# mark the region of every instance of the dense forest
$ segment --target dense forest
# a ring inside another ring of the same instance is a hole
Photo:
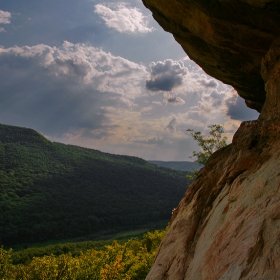
[[[0,243],[9,246],[26,243],[40,242],[51,239],[62,239],[90,235],[105,230],[115,232],[125,229],[135,228],[141,225],[170,218],[172,209],[176,207],[187,189],[189,182],[185,177],[186,173],[156,166],[140,158],[110,154],[91,149],[51,142],[35,131],[30,129],[5,125],[0,125]]]

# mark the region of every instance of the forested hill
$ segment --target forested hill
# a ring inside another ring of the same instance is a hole
[[[0,125],[0,244],[11,245],[18,243],[33,242],[82,236],[95,233],[102,230],[110,229],[114,230],[133,227],[155,221],[170,219],[172,209],[177,206],[188,187],[189,180],[185,178],[186,173],[156,166],[140,158],[110,154],[91,149],[51,142],[35,131],[30,129],[5,125]]]

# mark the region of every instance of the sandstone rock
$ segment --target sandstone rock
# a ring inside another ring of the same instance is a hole
[[[158,255],[147,279],[166,279],[175,280],[189,279],[193,280],[240,279],[279,279],[280,273],[280,174],[278,166],[280,167],[279,144],[273,135],[280,132],[280,124],[257,121],[243,123],[235,135],[232,144],[214,154],[199,174],[197,178],[186,193],[172,217],[170,227],[159,249]],[[266,132],[271,131],[271,136]]]
[[[226,280],[276,280],[280,279],[280,116],[280,28],[280,1],[266,0],[259,1],[249,0],[195,0],[174,0],[170,1],[142,0],[153,11],[155,17],[165,29],[171,31],[189,55],[196,61],[211,75],[234,86],[253,108],[262,110],[258,120],[243,123],[235,134],[232,144],[214,153],[186,193],[172,216],[169,229],[159,249],[153,266],[146,280]]]

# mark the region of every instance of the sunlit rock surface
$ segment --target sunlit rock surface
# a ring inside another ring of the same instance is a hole
[[[146,280],[153,280],[225,280],[280,280],[280,38],[280,1],[265,0],[261,1],[247,0],[216,1],[212,0],[197,1],[177,0],[166,1],[160,0],[143,0],[146,6],[152,10],[155,18],[166,30],[170,31],[192,59],[199,63],[206,72],[222,81],[234,86],[242,97],[246,99],[247,105],[261,111],[259,119],[254,121],[242,123],[235,135],[232,144],[213,154],[205,167],[201,171],[173,213],[167,234],[160,246],[153,266]]]
[[[232,280],[243,279],[279,279],[280,273],[280,195],[280,171],[279,140],[275,138],[274,133],[280,134],[280,124],[254,121],[243,123],[236,133],[232,144],[214,154],[209,161],[206,167],[202,169],[197,179],[192,185],[173,214],[170,228],[160,247],[156,260],[147,279],[168,279],[176,280],[188,279],[193,280],[228,279]],[[268,129],[272,135],[267,134]]]

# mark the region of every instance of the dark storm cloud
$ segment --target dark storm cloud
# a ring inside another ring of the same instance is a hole
[[[169,59],[155,63],[154,62],[150,64],[151,74],[150,79],[146,81],[146,88],[151,91],[170,91],[175,88],[183,84],[183,78],[188,72],[187,68],[185,67],[182,61],[174,61]]]
[[[227,100],[226,99],[227,114],[231,119],[238,120],[242,121],[251,120],[257,119],[259,115],[256,111],[251,109],[246,106],[244,99],[243,99],[236,94]]]

